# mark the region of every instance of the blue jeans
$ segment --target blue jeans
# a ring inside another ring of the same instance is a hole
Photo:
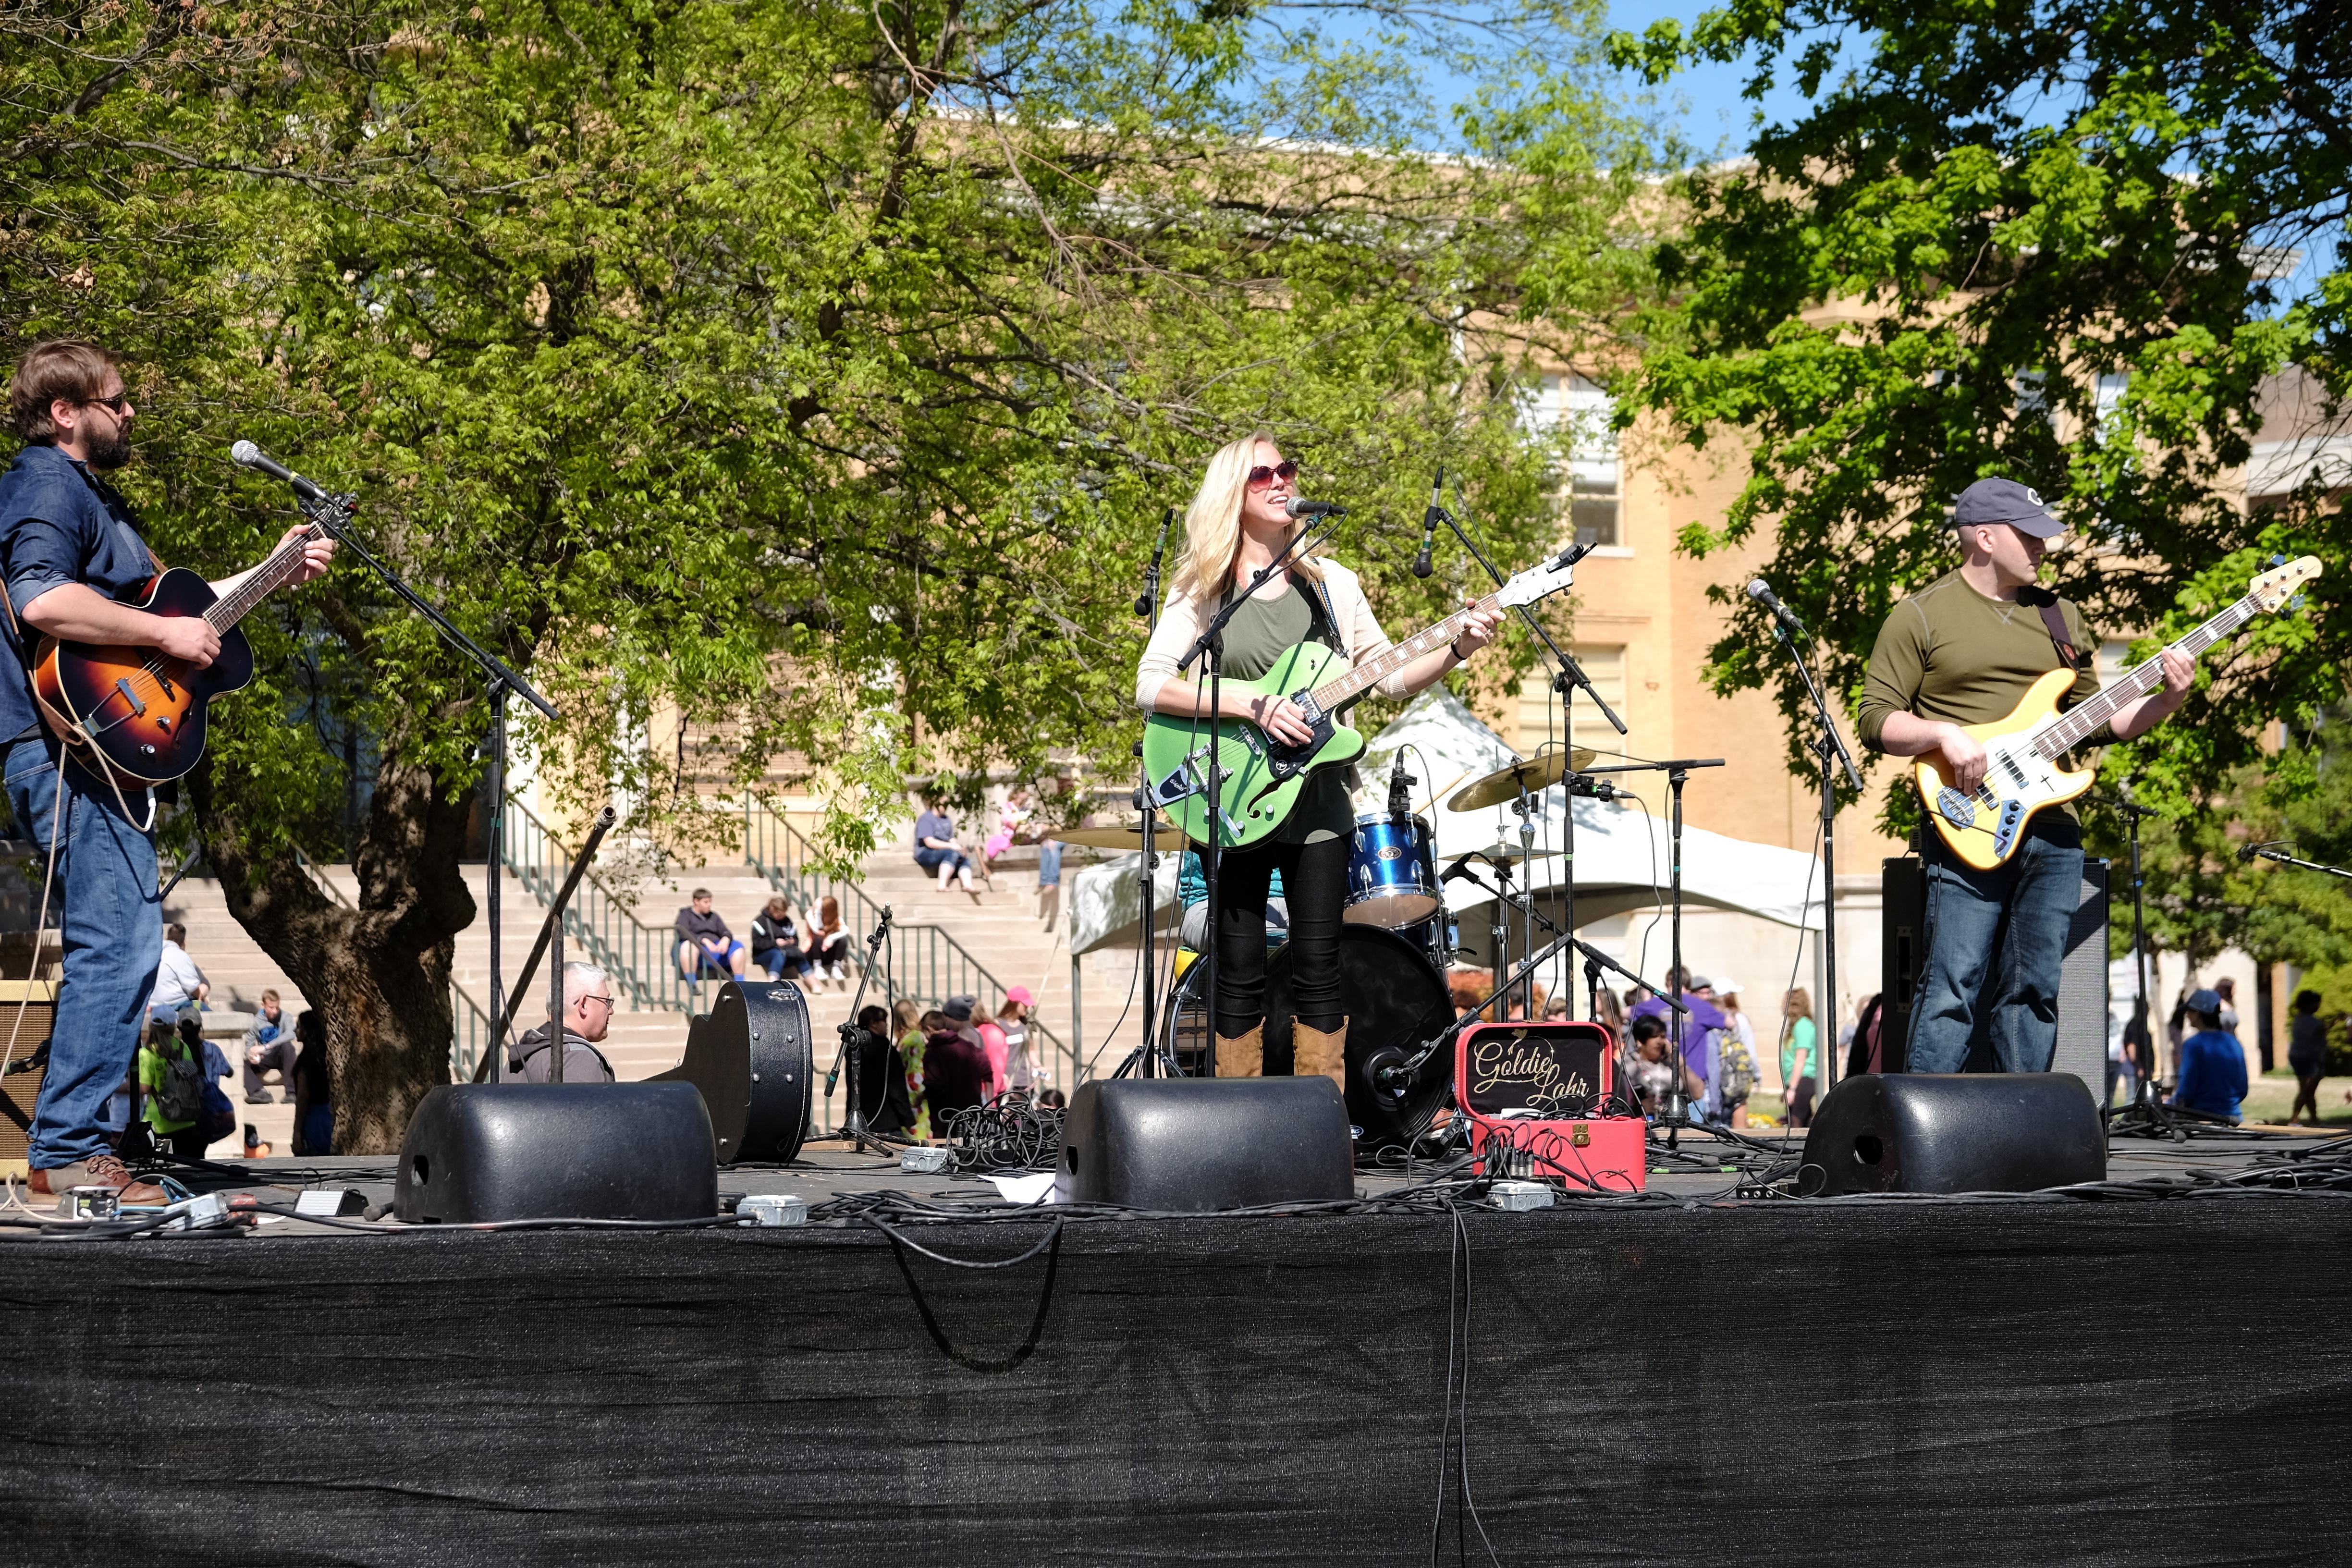
[[[2081,897],[2084,855],[2071,824],[2062,820],[2041,832],[2030,832],[2008,862],[1984,872],[1954,858],[1939,838],[1930,836],[1924,858],[1927,881],[1924,938],[1926,963],[1914,999],[1908,1046],[1908,1070],[1922,1073],[1958,1073],[1977,1039],[1987,1039],[2003,1072],[2047,1072],[2054,1058],[2057,1000],[2066,939]]]
[[[29,1166],[47,1170],[109,1151],[101,1121],[136,1053],[160,963],[162,932],[155,847],[152,836],[124,816],[110,785],[76,764],[67,764],[65,823],[57,845],[56,885],[50,896],[62,927],[64,978],[58,1000],[49,1064],[37,1100],[29,1140]],[[16,824],[37,848],[45,868],[58,795],[58,743],[41,736],[8,744],[0,772]],[[125,790],[124,798],[135,813],[148,810],[147,794]]]

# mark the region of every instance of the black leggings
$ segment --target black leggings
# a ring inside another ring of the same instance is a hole
[[[1308,844],[1270,843],[1223,853],[1218,865],[1216,1029],[1223,1037],[1236,1038],[1265,1021],[1267,960],[1265,907],[1273,870],[1280,868],[1288,910],[1292,1008],[1299,1022],[1326,1032],[1337,1032],[1343,1021],[1338,960],[1340,917],[1352,849],[1351,839],[1342,837]]]

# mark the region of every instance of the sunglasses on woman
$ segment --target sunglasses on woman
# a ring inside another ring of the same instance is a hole
[[[1276,479],[1286,484],[1296,477],[1299,466],[1295,459],[1286,459],[1276,466],[1255,466],[1249,472],[1246,482],[1248,489],[1255,491],[1267,489]]]

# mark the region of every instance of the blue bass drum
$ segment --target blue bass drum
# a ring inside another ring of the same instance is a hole
[[[1344,921],[1395,930],[1415,925],[1441,912],[1442,901],[1430,827],[1421,816],[1395,817],[1383,813],[1357,817]]]

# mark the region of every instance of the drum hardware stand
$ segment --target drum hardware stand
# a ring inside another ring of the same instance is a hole
[[[1549,651],[1557,666],[1551,683],[1561,700],[1562,744],[1572,748],[1572,699],[1575,689],[1583,689],[1621,738],[1628,732],[1626,722],[1611,708],[1573,658],[1561,647],[1528,605],[1514,606],[1519,618]],[[1572,794],[1564,797],[1564,864],[1561,874],[1566,929],[1575,931],[1574,912],[1575,848],[1574,799]],[[1432,509],[1479,563],[1498,588],[1507,581],[1455,518],[1441,505]],[[1526,796],[1523,789],[1521,803],[1523,848],[1530,847],[1531,833],[1526,820]],[[1566,563],[1571,567],[1594,547],[1577,543]],[[1535,1013],[1529,979],[1528,1013]],[[1527,934],[1532,946],[1532,930]]]
[[[2186,1142],[2195,1124],[2231,1125],[2225,1118],[2165,1103],[2153,1090],[2157,1067],[2148,991],[2147,961],[2144,918],[2144,879],[2141,863],[2141,819],[2165,814],[2120,797],[2093,795],[2086,797],[2124,816],[2128,837],[2133,899],[2133,947],[2137,984],[2136,1014],[2147,1032],[2149,1057],[2146,1070],[2137,1073],[2134,1102],[2120,1109],[2102,1106],[2111,1138],[2119,1133],[2143,1133],[2149,1136],[2168,1136],[2174,1142]]]
[[[849,1005],[847,1016],[836,1026],[841,1044],[824,1092],[828,1100],[845,1061],[849,1074],[844,1121],[839,1135],[856,1152],[866,1152],[895,1158],[898,1148],[868,1130],[860,1102],[861,1060],[867,1032],[856,1021],[876,966],[874,961],[887,937],[892,919],[891,907],[885,905],[866,942],[869,956],[861,968],[860,983]]]
[[[1232,830],[1223,816],[1220,787],[1223,775],[1219,731],[1223,629],[1255,593],[1293,558],[1333,533],[1344,513],[1333,512],[1321,529],[1299,528],[1272,561],[1254,574],[1244,593],[1225,601],[1175,667],[1181,673],[1206,658],[1209,676],[1208,739],[1205,770],[1208,841],[1202,847],[1202,858],[1209,915],[1201,961],[1204,965],[1204,991],[1208,1022],[1202,1056],[1203,1076],[1215,1077],[1219,871],[1223,839]]]
[[[1823,988],[1822,1016],[1816,1041],[1833,1043],[1816,1064],[1819,1092],[1824,1096],[1834,1082],[1835,1016],[1837,1009],[1834,864],[1834,828],[1837,807],[1837,771],[1832,763],[1841,765],[1850,789],[1859,798],[1863,788],[1859,773],[1809,663],[1795,643],[1789,622],[1795,620],[1784,611],[1772,618],[1774,633],[1794,664],[1817,716],[1818,731],[1809,746],[1814,756],[1819,775],[1824,921],[1822,947]]]
[[[433,626],[446,643],[470,659],[486,676],[490,711],[489,733],[484,749],[483,795],[488,804],[487,845],[488,990],[491,1009],[488,1032],[494,1044],[489,1081],[502,1081],[507,1007],[501,979],[499,949],[501,864],[507,789],[507,701],[509,692],[519,694],[551,721],[560,721],[560,712],[513,669],[478,644],[367,549],[348,528],[350,496],[327,496],[316,501],[305,497],[299,503],[302,514],[372,570],[401,599]],[[552,1048],[562,1053],[560,1037]]]
[[[1643,771],[1665,771],[1670,786],[1671,964],[1670,985],[1675,994],[1659,992],[1658,996],[1678,1013],[1688,1014],[1678,999],[1687,982],[1682,954],[1682,875],[1683,793],[1690,770],[1725,765],[1724,759],[1679,759],[1587,769],[1593,773]],[[1681,1027],[1672,1030],[1675,1075],[1658,1125],[1666,1126],[1668,1148],[1676,1147],[1682,1127],[1705,1125],[1689,1121],[1688,1099],[1684,1087],[1685,1069]]]

